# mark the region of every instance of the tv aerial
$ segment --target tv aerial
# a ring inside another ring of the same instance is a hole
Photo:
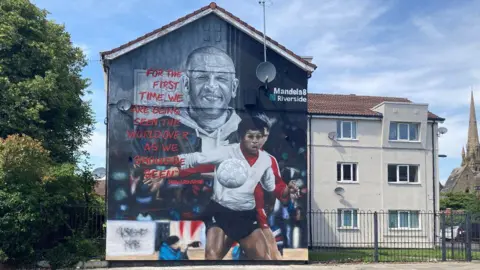
[[[256,73],[257,78],[263,83],[268,83],[272,81],[273,81],[276,75],[276,71],[275,66],[271,63],[266,61],[261,63],[257,66]]]
[[[345,192],[344,188],[340,187],[338,187],[334,189],[334,193],[340,196],[342,196],[344,193]]]
[[[125,112],[129,110],[130,109],[132,105],[131,101],[130,101],[126,99],[122,99],[118,101],[116,105],[117,105],[117,107],[120,111]]]
[[[328,138],[331,140],[335,140],[336,138],[336,132],[329,132],[328,134]]]
[[[121,99],[116,102],[111,102],[107,105],[113,105],[117,107],[117,109],[121,111],[122,112],[126,112],[131,109],[132,105],[132,103],[130,100],[126,99]],[[106,123],[107,119],[106,121],[105,119],[105,125]]]
[[[104,167],[100,167],[95,169],[94,169],[92,173],[94,178],[95,178],[95,180],[101,179],[105,177],[106,175],[106,169]]]
[[[445,127],[439,127],[438,129],[438,133],[441,135],[443,135],[447,133],[448,131],[449,130]]]
[[[263,33],[264,57],[264,62],[260,63],[257,67],[256,71],[256,75],[259,80],[266,85],[268,83],[274,80],[274,79],[276,75],[276,70],[275,66],[271,63],[267,61],[266,50],[266,18],[265,9],[266,1],[264,0],[260,0],[259,3],[263,8],[263,22],[264,26]]]

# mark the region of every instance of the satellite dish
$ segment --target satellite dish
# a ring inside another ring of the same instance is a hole
[[[117,102],[117,107],[119,110],[124,112],[129,110],[131,108],[132,104],[129,100],[125,99],[122,99]]]
[[[102,167],[100,167],[95,169],[94,169],[92,173],[95,179],[101,179],[105,177],[106,175],[106,169]]]
[[[344,194],[345,190],[341,187],[338,187],[334,189],[334,191],[337,195],[341,195]]]
[[[446,134],[448,131],[449,130],[445,127],[439,127],[438,130],[439,134],[444,135],[442,134]]]
[[[257,66],[256,73],[257,78],[263,83],[268,83],[274,80],[274,79],[276,75],[276,71],[275,66],[271,63],[266,61],[261,63]]]
[[[335,140],[336,138],[336,132],[329,132],[328,134],[328,138],[332,140]]]

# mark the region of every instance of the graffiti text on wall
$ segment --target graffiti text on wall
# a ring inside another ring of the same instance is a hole
[[[127,227],[119,227],[117,230],[117,234],[124,240],[124,244],[125,250],[136,250],[140,248],[140,242],[138,238],[143,236],[148,233],[148,229],[142,228],[139,229]]]
[[[155,237],[155,233],[156,227],[155,222],[121,221],[107,221],[107,230],[116,233],[107,235],[107,244],[109,249],[109,253],[114,254],[121,255],[134,254],[139,255],[146,254],[144,255],[150,254],[154,251]]]

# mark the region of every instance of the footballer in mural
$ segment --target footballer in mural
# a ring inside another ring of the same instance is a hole
[[[109,149],[110,178],[108,186],[107,260],[307,260],[306,199],[306,91],[296,91],[302,98],[297,98],[288,105],[285,96],[276,97],[279,93],[259,93],[259,82],[250,70],[263,60],[246,61],[238,51],[213,44],[203,44],[183,53],[184,57],[174,66],[131,66],[133,81],[130,110],[122,115],[124,122],[109,125],[109,129],[114,131],[108,138],[115,146]],[[257,95],[257,106],[247,109],[242,102],[247,95]],[[276,89],[290,89],[290,85],[281,85],[285,80],[274,81]]]

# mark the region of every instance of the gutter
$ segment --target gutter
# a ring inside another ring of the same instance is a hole
[[[309,207],[308,205],[309,213],[309,240],[311,248],[313,248],[313,232],[312,223],[313,225],[312,218],[312,171],[313,173],[312,162],[312,117],[313,116],[309,115],[309,121],[308,125],[309,135],[309,182],[308,184],[309,188],[308,187],[309,193],[309,203],[308,201]]]
[[[436,240],[437,234],[436,236],[437,225],[436,216],[437,218],[436,207],[436,176],[435,151],[435,136],[436,138],[435,129],[435,123],[436,125],[435,119],[432,124],[432,170],[433,168],[432,175],[433,196],[433,200],[434,226],[433,241],[434,247],[436,244]]]
[[[376,119],[374,118],[381,119],[383,118],[383,115],[368,115],[350,114],[346,114],[328,113],[312,113],[308,112],[308,114],[309,116],[318,118],[319,117],[329,117],[327,116],[334,117],[348,117],[363,118]]]
[[[443,123],[445,120],[445,118],[438,117],[434,118],[430,117],[427,119],[435,122],[436,121],[437,121],[441,123]]]
[[[314,113],[308,112],[308,115],[313,117],[316,118],[340,118],[345,117],[361,119],[383,119],[383,115],[379,114],[380,115],[367,115],[351,114],[323,113]],[[445,119],[440,117],[428,117],[427,120],[430,121],[436,122],[437,121],[441,123],[445,121]]]
[[[101,55],[102,63],[104,71],[105,84],[106,100],[106,114],[105,118],[106,130],[106,145],[105,166],[106,170],[105,195],[105,214],[107,218],[109,216],[108,211],[108,200],[109,174],[110,176],[109,171],[110,170],[109,165],[109,129],[108,127],[109,123],[108,119],[109,113],[109,83],[110,73],[109,60],[105,60],[102,54]]]

